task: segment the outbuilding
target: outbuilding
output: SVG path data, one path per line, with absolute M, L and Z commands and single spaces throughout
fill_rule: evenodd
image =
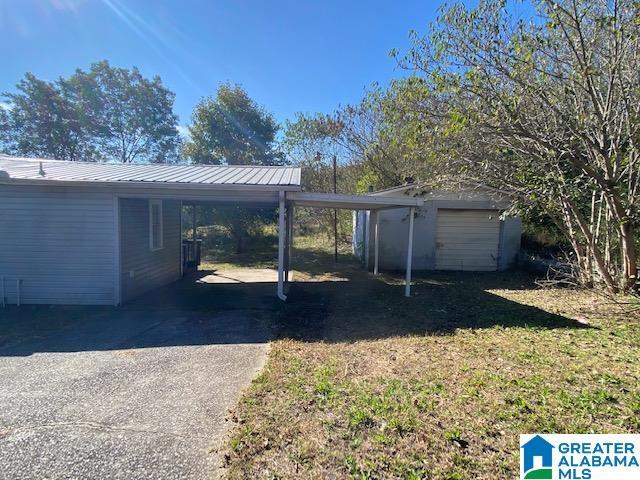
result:
M 236 205 L 278 209 L 278 277 L 275 292 L 280 299 L 285 300 L 293 229 L 293 211 L 296 205 L 374 211 L 393 209 L 411 210 L 423 204 L 422 200 L 405 196 L 344 195 L 302 192 L 300 183 L 301 171 L 296 167 L 212 166 L 72 162 L 0 155 L 0 303 L 118 305 L 139 295 L 179 279 L 183 274 L 182 205 Z M 411 268 L 408 264 L 407 293 L 410 283 Z
M 506 215 L 513 203 L 506 197 L 485 188 L 464 188 L 453 190 L 433 190 L 420 185 L 410 184 L 371 193 L 373 196 L 384 197 L 405 196 L 411 198 L 420 198 L 424 200 L 424 205 L 416 209 L 412 265 L 414 270 L 485 271 L 505 270 L 515 266 L 520 248 L 521 234 L 521 222 L 519 218 Z M 371 270 L 397 270 L 403 268 L 407 261 L 407 236 L 408 212 L 400 210 L 379 212 L 358 211 L 354 213 L 353 232 L 353 251 Z

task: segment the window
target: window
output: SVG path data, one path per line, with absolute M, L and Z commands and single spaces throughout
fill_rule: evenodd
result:
M 163 225 L 162 202 L 161 200 L 149 200 L 149 230 L 150 250 L 155 251 L 163 248 Z

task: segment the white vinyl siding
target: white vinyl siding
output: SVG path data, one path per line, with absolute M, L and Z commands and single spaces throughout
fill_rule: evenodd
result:
M 14 305 L 17 300 L 17 280 L 21 281 L 21 304 L 115 304 L 115 284 L 114 195 L 110 193 L 97 193 L 87 189 L 69 189 L 62 187 L 0 185 L 0 277 L 4 277 L 6 301 Z
M 500 231 L 499 211 L 491 210 L 439 209 L 437 213 L 436 260 L 436 270 L 478 271 L 497 271 Z
M 121 272 L 123 301 L 129 300 L 148 291 L 179 279 L 181 270 L 180 259 L 181 251 L 180 212 L 180 201 L 162 200 L 161 210 L 162 215 L 161 242 L 164 248 L 153 250 L 149 247 L 152 245 L 152 223 L 150 219 L 151 204 L 154 200 L 142 199 L 120 198 L 120 204 Z

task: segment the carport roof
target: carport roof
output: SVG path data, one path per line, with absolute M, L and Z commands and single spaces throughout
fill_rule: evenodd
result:
M 276 166 L 215 166 L 193 165 L 141 164 L 122 164 L 95 162 L 64 161 L 35 158 L 28 158 L 0 155 L 0 182 L 10 183 L 14 180 L 18 183 L 53 182 L 72 182 L 112 184 L 179 185 L 198 185 L 212 187 L 248 187 L 285 190 L 300 190 L 301 168 Z
M 286 198 L 294 204 L 300 206 L 357 210 L 373 210 L 397 208 L 418 207 L 424 205 L 424 200 L 420 198 L 405 196 L 389 197 L 366 195 L 353 195 L 324 193 L 302 192 L 289 192 Z

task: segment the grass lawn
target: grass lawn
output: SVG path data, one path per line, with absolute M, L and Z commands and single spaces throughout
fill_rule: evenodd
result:
M 480 274 L 464 273 L 433 273 L 417 277 L 412 299 L 403 298 L 400 276 L 383 276 L 373 279 L 344 255 L 338 267 L 333 266 L 329 250 L 319 249 L 299 239 L 293 261 L 295 282 L 288 300 L 274 321 L 278 339 L 273 344 L 266 367 L 245 394 L 233 415 L 236 425 L 224 450 L 229 478 L 367 478 L 514 479 L 519 474 L 518 434 L 537 432 L 571 433 L 640 432 L 640 320 L 589 291 L 539 289 L 528 274 L 513 272 Z M 251 259 L 238 256 L 225 259 L 229 264 L 251 266 Z M 262 267 L 274 258 L 271 251 L 257 262 Z

